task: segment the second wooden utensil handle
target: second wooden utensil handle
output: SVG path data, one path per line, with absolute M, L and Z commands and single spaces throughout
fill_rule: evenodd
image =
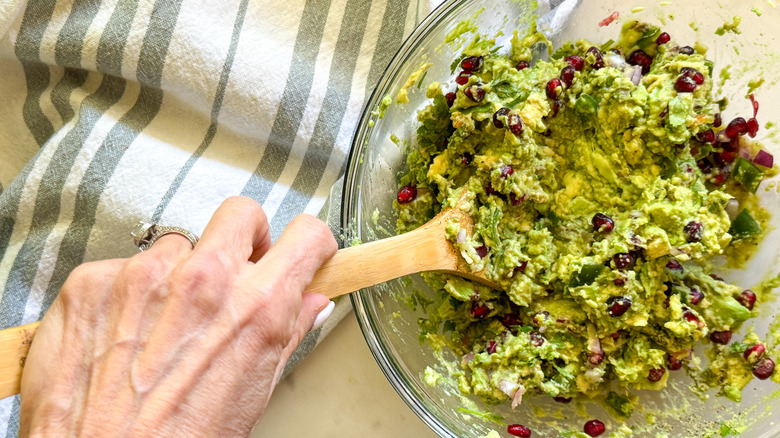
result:
M 33 323 L 0 331 L 0 399 L 19 393 L 22 370 L 35 334 L 40 322 Z

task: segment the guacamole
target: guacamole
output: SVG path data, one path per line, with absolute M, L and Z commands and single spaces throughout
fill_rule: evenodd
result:
M 565 402 L 576 396 L 608 393 L 608 383 L 635 389 L 662 389 L 675 372 L 688 371 L 702 393 L 714 388 L 727 398 L 739 401 L 743 387 L 754 378 L 772 377 L 775 365 L 761 339 L 753 334 L 738 340 L 733 334 L 750 316 L 761 295 L 724 281 L 713 270 L 716 257 L 741 264 L 765 234 L 767 216 L 754 193 L 773 165 L 761 166 L 752 158 L 765 153 L 749 141 L 757 129 L 756 113 L 727 119 L 713 93 L 713 63 L 697 49 L 676 42 L 657 27 L 634 21 L 626 23 L 618 41 L 599 45 L 581 39 L 556 49 L 540 32 L 513 36 L 511 48 L 495 48 L 490 40 L 478 37 L 453 64 L 454 85 L 434 83 L 427 89 L 431 104 L 418 114 L 417 144 L 408 151 L 408 171 L 399 180 L 397 232 L 412 231 L 455 202 L 475 219 L 470 233 L 453 223 L 446 235 L 474 271 L 482 271 L 502 288 L 497 291 L 455 276 L 427 273 L 426 279 L 439 298 L 421 324 L 423 336 L 431 345 L 445 347 L 462 357 L 459 388 L 491 402 L 520 403 L 524 394 L 542 394 Z M 631 415 L 632 401 L 613 392 L 606 402 L 620 415 Z M 696 344 L 704 344 L 710 357 L 705 367 L 691 352 Z

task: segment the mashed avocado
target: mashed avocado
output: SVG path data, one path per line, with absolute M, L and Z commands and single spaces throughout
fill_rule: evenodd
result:
M 400 179 L 398 232 L 414 229 L 465 196 L 465 209 L 476 221 L 471 234 L 451 224 L 447 235 L 474 271 L 484 270 L 503 290 L 493 290 L 460 278 L 439 274 L 425 276 L 440 298 L 422 323 L 424 340 L 462 356 L 459 388 L 491 402 L 518 401 L 524 393 L 566 398 L 605 393 L 608 382 L 636 389 L 662 389 L 675 370 L 686 369 L 702 392 L 716 387 L 721 395 L 739 401 L 742 389 L 755 375 L 760 357 L 746 355 L 745 350 L 763 342 L 754 335 L 732 342 L 731 333 L 750 317 L 756 297 L 712 273 L 712 257 L 733 252 L 744 258 L 764 234 L 766 215 L 754 195 L 767 170 L 746 159 L 751 121 L 722 122 L 713 94 L 712 63 L 698 50 L 667 40 L 656 27 L 634 21 L 626 23 L 618 42 L 599 46 L 584 40 L 565 44 L 544 59 L 532 58 L 540 47 L 553 48 L 541 33 L 513 37 L 512 47 L 501 51 L 479 38 L 457 62 L 457 85 L 428 89 L 431 104 L 418 114 L 417 146 L 408 153 L 409 171 Z M 621 416 L 631 416 L 632 401 L 611 391 L 608 405 Z M 694 366 L 691 350 L 699 342 L 709 346 L 709 366 Z

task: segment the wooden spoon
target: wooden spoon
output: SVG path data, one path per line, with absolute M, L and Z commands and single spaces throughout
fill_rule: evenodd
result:
M 450 221 L 458 221 L 467 234 L 471 234 L 473 223 L 471 216 L 457 208 L 464 200 L 462 196 L 456 207 L 444 210 L 424 225 L 408 233 L 339 250 L 336 254 L 318 270 L 306 292 L 317 292 L 333 298 L 400 277 L 421 272 L 434 271 L 457 275 L 499 289 L 497 284 L 486 278 L 484 271 L 472 272 L 465 261 L 446 238 L 445 229 Z M 0 331 L 0 399 L 19 393 L 23 366 L 39 322 Z

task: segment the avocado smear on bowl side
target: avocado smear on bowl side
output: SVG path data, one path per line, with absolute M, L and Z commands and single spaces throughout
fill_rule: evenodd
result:
M 751 118 L 722 119 L 719 103 L 713 97 L 712 63 L 703 53 L 661 37 L 657 27 L 631 20 L 625 24 L 619 40 L 599 46 L 584 40 L 568 43 L 554 51 L 545 36 L 535 31 L 524 38 L 515 33 L 508 55 L 493 47 L 492 41 L 477 37 L 453 65 L 457 86 L 449 90 L 434 82 L 427 90 L 431 103 L 418 114 L 417 145 L 407 154 L 408 171 L 399 180 L 397 232 L 413 230 L 464 196 L 468 201 L 460 206 L 475 219 L 471 234 L 451 223 L 446 235 L 474 271 L 484 270 L 504 290 L 494 290 L 458 277 L 441 274 L 424 274 L 439 298 L 421 322 L 422 338 L 436 348 L 447 348 L 461 357 L 458 387 L 491 403 L 520 403 L 524 394 L 540 394 L 565 400 L 580 395 L 593 396 L 607 392 L 610 384 L 636 389 L 663 389 L 674 370 L 685 369 L 702 393 L 714 388 L 729 400 L 740 401 L 742 389 L 754 378 L 776 378 L 768 348 L 752 355 L 745 350 L 765 343 L 754 334 L 730 337 L 750 317 L 757 296 L 713 274 L 715 256 L 737 263 L 744 262 L 766 232 L 768 215 L 754 194 L 763 178 L 775 172 L 749 157 L 767 153 L 747 141 L 754 133 Z M 629 400 L 611 394 L 612 410 L 629 416 L 633 408 Z M 707 346 L 709 359 L 703 366 L 693 366 L 692 350 L 698 343 Z M 539 45 L 551 52 L 548 60 L 532 59 Z

